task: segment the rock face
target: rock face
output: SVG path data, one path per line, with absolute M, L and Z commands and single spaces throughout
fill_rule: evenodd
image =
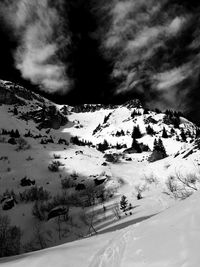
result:
M 26 121 L 32 120 L 38 124 L 39 129 L 45 128 L 49 128 L 58 129 L 62 126 L 64 126 L 68 121 L 67 117 L 61 112 L 57 108 L 53 103 L 49 101 L 27 89 L 11 82 L 0 80 L 0 104 L 7 105 L 13 105 L 17 109 L 17 113 L 18 117 Z M 24 107 L 20 110 L 21 105 Z
M 19 103 L 21 104 L 25 103 L 23 101 L 18 99 L 12 91 L 6 89 L 2 86 L 0 84 L 0 104 L 4 104 L 11 105 Z
M 40 129 L 44 128 L 44 129 L 48 128 L 59 129 L 60 127 L 65 125 L 68 121 L 67 117 L 66 117 L 61 113 L 57 110 L 55 106 L 51 105 L 52 106 L 44 107 L 43 108 L 43 109 L 39 111 L 33 112 L 32 115 L 36 115 L 34 117 L 36 118 L 36 122 L 39 122 L 39 126 L 37 127 Z

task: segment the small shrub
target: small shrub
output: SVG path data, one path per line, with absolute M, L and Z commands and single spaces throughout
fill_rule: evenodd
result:
M 68 178 L 63 179 L 61 181 L 62 189 L 68 189 L 76 186 L 75 185 L 75 184 L 72 179 Z
M 38 220 L 43 221 L 44 221 L 46 217 L 45 216 L 44 209 L 42 207 L 43 203 L 38 201 L 35 201 L 35 202 L 32 209 L 32 215 L 38 219 Z
M 54 159 L 60 159 L 61 157 L 61 155 L 57 154 L 53 154 Z
M 64 164 L 63 164 L 59 161 L 53 161 L 51 162 L 53 163 L 49 164 L 48 169 L 52 172 L 58 172 L 59 171 L 59 167 L 62 166 L 64 166 Z
M 145 175 L 144 179 L 146 183 L 151 185 L 152 184 L 156 184 L 157 185 L 159 183 L 157 178 L 152 174 L 151 174 L 148 176 Z
M 22 138 L 18 138 L 17 141 L 17 149 L 15 150 L 19 151 L 23 150 L 27 150 L 31 148 L 30 144 L 23 138 L 21 137 Z
M 116 154 L 105 154 L 104 157 L 105 158 L 107 162 L 114 163 L 118 163 L 120 160 L 120 156 L 119 155 L 115 153 Z
M 142 194 L 147 188 L 146 184 L 144 185 L 136 185 L 135 188 L 137 196 L 138 201 L 139 200 L 143 198 Z
M 35 186 L 29 189 L 27 189 L 21 193 L 19 193 L 20 197 L 20 200 L 23 202 L 31 202 L 40 200 L 43 201 L 49 200 L 51 197 L 50 191 L 49 193 L 48 191 L 43 189 L 43 187 L 39 187 Z

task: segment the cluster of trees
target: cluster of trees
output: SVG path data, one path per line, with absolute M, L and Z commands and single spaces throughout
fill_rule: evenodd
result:
M 50 192 L 49 192 L 42 187 L 41 187 L 34 186 L 29 189 L 24 190 L 23 192 L 19 193 L 19 201 L 28 203 L 27 202 L 42 201 L 46 201 L 50 199 L 51 197 L 51 196 Z
M 107 141 L 105 140 L 104 139 L 103 143 L 100 143 L 97 145 L 97 149 L 102 152 L 103 152 L 108 149 L 109 149 L 110 146 L 109 145 Z
M 10 256 L 17 255 L 20 253 L 21 239 L 22 233 L 19 227 L 15 226 L 12 226 L 10 220 L 7 216 L 1 216 L 0 214 L 0 258 Z
M 93 145 L 92 142 L 91 142 L 84 140 L 80 140 L 77 136 L 73 136 L 72 138 L 71 136 L 70 142 L 75 145 L 82 146 L 92 146 Z
M 139 143 L 134 137 L 133 139 L 132 145 L 131 147 L 132 151 L 135 151 L 135 153 L 140 153 L 149 151 L 151 149 L 148 147 L 149 146 L 142 143 Z
M 100 129 L 101 131 L 101 124 L 100 124 L 94 129 L 93 134 L 94 136 Z
M 141 112 L 135 109 L 131 114 L 132 119 L 133 118 L 137 116 L 140 116 L 141 114 Z
M 107 122 L 109 119 L 112 113 L 109 113 L 108 115 L 104 117 L 104 119 L 103 124 L 107 123 Z
M 4 129 L 1 130 L 1 135 L 10 135 L 11 138 L 19 138 L 20 136 L 20 134 L 18 130 L 17 129 L 15 130 L 11 129 L 13 130 L 9 131 Z
M 119 131 L 117 131 L 115 135 L 117 137 L 125 136 L 125 134 L 123 130 Z
M 179 128 L 181 122 L 180 117 L 182 114 L 182 113 L 170 110 L 168 110 L 165 112 L 164 123 L 169 124 L 173 124 L 175 128 Z
M 161 139 L 159 137 L 158 141 L 157 139 L 154 140 L 154 144 L 152 153 L 149 158 L 150 163 L 151 162 L 155 162 L 154 161 L 162 159 L 168 156 L 167 155 L 165 148 Z

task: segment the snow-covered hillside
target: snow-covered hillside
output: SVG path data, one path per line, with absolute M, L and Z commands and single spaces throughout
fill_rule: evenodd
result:
M 22 87 L 5 81 L 0 81 L 0 218 L 0 227 L 3 219 L 7 215 L 10 221 L 8 225 L 21 229 L 20 248 L 15 253 L 21 253 L 61 245 L 44 251 L 1 261 L 2 266 L 11 266 L 26 265 L 35 266 L 50 265 L 49 257 L 60 266 L 77 266 L 180 266 L 180 262 L 186 266 L 192 266 L 187 261 L 191 253 L 195 261 L 197 257 L 193 229 L 197 226 L 198 213 L 188 221 L 187 216 L 197 211 L 192 205 L 197 206 L 199 196 L 198 192 L 190 199 L 177 204 L 179 200 L 188 197 L 199 189 L 200 181 L 199 177 L 200 153 L 197 135 L 198 127 L 178 113 L 170 111 L 163 113 L 159 110 L 153 111 L 145 109 L 137 99 L 121 105 L 86 105 L 75 107 L 57 105 Z M 154 139 L 161 139 L 167 154 L 162 160 L 148 161 L 154 147 Z M 120 207 L 120 201 L 123 195 L 126 196 L 128 207 L 123 211 Z M 143 148 L 139 151 L 133 150 L 133 139 Z M 168 258 L 168 244 L 170 252 L 183 249 L 183 254 L 172 253 Z M 174 229 L 178 229 L 177 240 L 173 240 Z M 184 233 L 186 226 L 191 227 L 189 234 Z M 194 241 L 194 250 L 189 251 L 189 246 Z M 162 231 L 166 233 L 160 241 Z M 151 248 L 154 239 L 156 246 Z M 104 141 L 107 145 L 102 148 Z M 69 241 L 69 244 L 60 245 Z M 181 224 L 177 223 L 180 218 Z
M 178 125 L 174 125 L 176 122 L 176 116 L 171 116 L 166 113 L 166 114 L 159 111 L 151 111 L 144 108 L 142 106 L 138 101 L 132 101 L 132 104 L 129 102 L 122 105 L 107 108 L 103 107 L 94 111 L 73 113 L 68 116 L 70 120 L 75 122 L 74 129 L 65 129 L 65 131 L 77 136 L 82 140 L 90 141 L 94 144 L 97 144 L 107 140 L 111 147 L 118 144 L 130 147 L 132 142 L 132 134 L 134 126 L 139 126 L 142 136 L 137 140 L 140 142 L 147 145 L 152 149 L 155 138 L 162 137 L 164 128 L 169 138 L 163 138 L 164 144 L 169 155 L 177 152 L 184 145 L 181 134 L 184 131 L 188 143 L 195 139 L 196 131 L 196 126 L 181 116 Z M 148 134 L 147 126 L 152 129 L 153 133 Z
M 4 259 L 0 261 L 2 267 L 21 266 L 39 267 L 45 265 L 49 267 L 57 266 L 62 267 L 66 266 L 71 267 L 75 266 L 90 267 L 124 266 L 125 267 L 153 267 L 157 266 L 178 267 L 182 266 L 193 267 L 198 267 L 200 262 L 199 247 L 200 238 L 199 229 L 200 211 L 199 213 L 200 194 L 198 192 L 190 198 L 175 205 L 174 207 L 152 217 L 143 222 L 133 221 L 130 226 L 114 232 L 101 235 L 70 243 L 60 246 L 42 251 L 8 259 Z

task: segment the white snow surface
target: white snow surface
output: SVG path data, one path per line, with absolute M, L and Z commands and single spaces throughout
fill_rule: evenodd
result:
M 124 229 L 107 234 L 99 235 L 41 251 L 7 259 L 2 259 L 0 263 L 2 267 L 19 267 L 23 266 L 36 267 L 45 266 L 52 267 L 56 266 L 63 267 L 73 267 L 77 266 L 86 267 L 116 267 L 120 266 L 127 267 L 178 267 L 182 266 L 193 267 L 199 267 L 200 257 L 199 251 L 200 233 L 200 225 L 199 227 L 200 215 L 199 207 L 200 199 L 199 191 L 188 199 L 178 203 L 173 207 L 141 223 L 139 222 Z

